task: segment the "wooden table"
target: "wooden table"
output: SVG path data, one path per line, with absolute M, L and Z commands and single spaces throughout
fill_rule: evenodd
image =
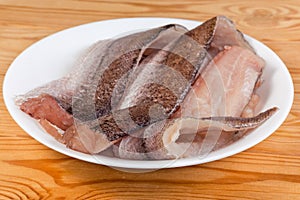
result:
M 143 174 L 135 174 L 118 171 L 109 167 L 84 162 L 68 157 L 46 147 L 33 139 L 16 124 L 9 114 L 3 102 L 2 91 L 0 97 L 0 199 L 202 199 L 300 199 L 300 136 L 299 132 L 300 124 L 300 66 L 300 4 L 299 0 L 289 1 L 261 1 L 257 0 L 247 1 L 204 1 L 190 0 L 185 2 L 181 0 L 153 1 L 135 1 L 131 0 L 121 1 L 112 1 L 48 0 L 0 0 L 0 78 L 1 88 L 6 71 L 14 59 L 27 47 L 45 36 L 70 27 L 86 23 L 108 19 L 118 18 L 147 16 L 184 18 L 202 21 L 219 14 L 226 15 L 235 21 L 239 29 L 268 45 L 280 56 L 287 66 L 293 78 L 295 89 L 295 98 L 293 107 L 288 117 L 282 126 L 268 138 L 254 147 L 236 155 L 217 161 L 200 165 L 171 169 L 165 169 Z

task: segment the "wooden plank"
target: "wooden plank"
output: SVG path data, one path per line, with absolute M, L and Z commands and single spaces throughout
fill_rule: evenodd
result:
M 217 161 L 200 165 L 171 169 L 166 169 L 145 173 L 127 173 L 104 166 L 88 163 L 71 158 L 54 151 L 40 144 L 23 131 L 13 120 L 6 109 L 4 104 L 1 89 L 0 102 L 0 199 L 300 199 L 300 136 L 299 132 L 300 124 L 300 58 L 299 54 L 300 50 L 300 1 L 282 1 L 276 0 L 270 1 L 202 1 L 192 0 L 138 1 L 124 0 L 120 1 L 72 0 L 26 0 L 0 0 L 0 85 L 2 89 L 5 74 L 12 61 L 27 47 L 42 38 L 63 29 L 77 25 L 106 19 L 130 17 L 170 17 L 183 18 L 203 21 L 215 15 L 223 14 L 233 19 L 242 31 L 263 42 L 271 48 L 280 56 L 287 66 L 293 78 L 295 89 L 295 99 L 291 112 L 285 122 L 277 131 L 264 141 L 242 153 Z

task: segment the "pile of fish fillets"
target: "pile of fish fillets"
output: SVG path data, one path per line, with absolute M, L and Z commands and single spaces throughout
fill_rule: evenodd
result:
M 91 46 L 78 61 L 72 72 L 60 79 L 34 89 L 23 95 L 17 97 L 16 102 L 20 109 L 39 121 L 42 127 L 57 140 L 74 150 L 90 154 L 97 154 L 109 149 L 118 157 L 126 159 L 140 159 L 144 160 L 167 159 L 174 159 L 202 155 L 227 145 L 236 140 L 248 131 L 262 124 L 276 112 L 277 108 L 271 108 L 261 113 L 255 113 L 256 106 L 260 100 L 255 90 L 262 84 L 261 75 L 265 66 L 264 61 L 244 38 L 243 34 L 237 30 L 233 22 L 224 16 L 217 16 L 190 30 L 180 25 L 171 24 L 155 28 L 114 39 L 102 40 Z

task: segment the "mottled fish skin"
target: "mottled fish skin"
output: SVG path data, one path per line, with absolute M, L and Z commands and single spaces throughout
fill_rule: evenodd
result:
M 150 71 L 153 73 L 146 73 L 151 81 L 144 85 L 141 85 L 142 89 L 136 94 L 137 98 L 135 99 L 133 104 L 129 104 L 129 111 L 131 119 L 133 119 L 135 124 L 142 126 L 149 125 L 149 113 L 158 118 L 152 118 L 152 123 L 170 116 L 177 108 L 185 96 L 194 80 L 196 75 L 201 68 L 211 41 L 215 30 L 216 18 L 212 18 L 201 25 L 190 31 L 181 37 L 173 45 L 172 52 L 167 52 L 166 55 L 162 61 L 158 63 L 157 71 Z M 179 83 L 175 83 L 179 80 L 174 79 L 177 75 L 178 73 L 186 80 Z M 153 109 L 153 105 L 157 104 L 157 103 L 163 107 L 163 109 L 155 109 L 149 112 L 149 108 Z M 171 69 L 174 74 L 163 71 L 164 65 Z M 176 92 L 169 89 L 172 85 L 176 85 L 172 88 L 181 88 Z M 155 79 L 159 79 L 161 82 L 155 82 Z M 161 53 L 166 53 L 163 49 Z M 143 71 L 147 66 L 143 67 Z M 186 51 L 187 48 L 191 51 Z M 195 48 L 194 52 L 192 48 Z M 121 113 L 121 110 L 117 111 Z M 122 120 L 126 120 L 126 118 Z
M 90 149 L 90 153 L 97 153 L 107 148 L 118 141 L 123 137 L 137 130 L 157 121 L 168 118 L 177 108 L 189 89 L 204 61 L 206 53 L 213 36 L 216 20 L 216 18 L 211 19 L 180 37 L 177 42 L 174 43 L 173 51 L 178 52 L 178 54 L 169 53 L 164 61 L 166 65 L 173 69 L 174 73 L 180 73 L 187 81 L 183 83 L 180 96 L 174 95 L 173 91 L 169 91 L 164 85 L 154 84 L 147 87 L 148 94 L 144 94 L 137 104 L 130 107 L 115 111 L 112 114 L 104 115 L 98 119 L 98 126 L 96 127 L 89 127 L 89 125 L 80 123 L 75 124 L 76 128 L 82 130 L 78 133 L 84 137 L 85 131 L 89 132 L 91 128 L 95 128 L 93 131 L 97 134 L 101 134 L 104 136 L 105 140 L 97 144 L 98 146 L 94 149 Z M 166 74 L 165 80 L 169 83 L 174 82 L 174 79 Z M 194 51 L 194 54 L 187 53 L 186 48 L 192 49 L 190 48 L 195 47 L 197 51 Z M 177 56 L 180 55 L 185 55 L 190 57 L 189 61 L 186 60 L 184 56 Z M 161 103 L 160 106 L 156 106 L 158 101 Z M 187 35 L 192 38 L 187 39 Z M 107 145 L 109 140 L 109 145 Z
M 177 41 L 169 49 L 160 51 L 152 57 L 150 56 L 139 65 L 144 66 L 139 68 L 138 75 L 134 77 L 135 81 L 125 90 L 121 104 L 120 109 L 139 104 L 149 97 L 153 96 L 152 91 L 160 91 L 161 84 L 168 87 L 171 91 L 167 92 L 158 99 L 153 100 L 157 101 L 166 108 L 168 108 L 167 115 L 171 114 L 177 109 L 179 105 L 185 97 L 190 88 L 191 87 L 185 87 L 185 84 L 189 86 L 202 71 L 204 67 L 199 67 L 199 65 L 205 66 L 211 59 L 214 54 L 224 50 L 227 45 L 236 45 L 254 51 L 247 41 L 244 38 L 242 33 L 236 30 L 236 28 L 232 21 L 224 16 L 218 16 L 209 20 L 202 25 L 188 32 Z M 201 57 L 201 49 L 199 49 L 199 45 L 195 45 L 194 41 L 202 45 L 204 49 L 208 50 L 210 55 L 204 54 L 205 58 Z M 174 94 L 177 97 L 175 105 L 172 102 L 160 103 L 166 99 L 170 99 L 170 94 Z M 172 70 L 178 72 L 188 83 L 183 83 L 184 81 L 180 80 L 181 77 L 172 74 Z M 170 69 L 166 69 L 161 66 L 166 66 Z M 154 88 L 149 92 L 149 87 Z M 227 37 L 223 37 L 225 33 Z M 200 52 L 198 56 L 196 52 Z M 165 52 L 169 50 L 170 52 Z
M 216 55 L 221 51 L 225 49 L 223 48 L 229 45 L 230 46 L 239 46 L 247 49 L 255 53 L 255 51 L 253 48 L 245 38 L 243 34 L 236 28 L 234 23 L 231 20 L 224 16 L 221 15 L 216 17 L 216 28 L 213 40 L 211 44 L 211 46 L 209 50 L 209 53 L 212 59 L 215 55 Z
M 117 83 L 119 83 L 121 78 L 124 85 L 119 85 L 117 95 L 114 96 L 114 100 L 119 99 L 122 95 L 127 81 L 127 77 L 132 69 L 138 66 L 143 53 L 148 46 L 157 39 L 165 32 L 178 29 L 184 29 L 182 26 L 173 24 L 168 25 L 129 35 L 112 41 L 102 54 L 100 59 L 98 58 L 99 62 L 98 67 L 96 67 L 94 71 L 87 80 L 85 79 L 81 84 L 79 91 L 73 96 L 72 109 L 75 116 L 78 120 L 83 121 L 91 120 L 103 115 L 105 115 L 111 112 L 111 101 L 112 95 Z
M 91 46 L 78 60 L 70 73 L 60 79 L 56 80 L 34 89 L 23 95 L 16 97 L 16 104 L 25 112 L 39 119 L 44 119 L 48 120 L 56 126 L 65 130 L 72 126 L 74 117 L 78 117 L 74 121 L 85 120 L 110 112 L 110 102 L 111 94 L 115 81 L 135 67 L 141 58 L 143 53 L 147 47 L 153 43 L 159 43 L 159 45 L 164 45 L 174 38 L 173 33 L 175 32 L 180 34 L 186 32 L 186 28 L 180 25 L 171 24 L 122 37 L 114 40 L 106 40 L 100 41 Z M 44 105 L 36 99 L 40 99 L 41 95 L 48 95 L 53 99 L 51 102 L 51 110 L 43 113 L 49 106 L 44 109 L 35 109 Z M 71 128 L 64 137 L 65 143 L 73 141 L 77 144 L 81 142 L 79 137 L 75 137 Z M 63 113 L 59 115 L 68 117 L 51 120 L 51 116 L 57 115 L 57 113 Z M 60 125 L 66 120 L 71 121 L 65 126 Z M 119 88 L 117 93 L 121 96 L 123 88 Z M 30 105 L 34 105 L 34 109 L 30 109 Z M 87 115 L 91 110 L 92 108 L 92 115 Z M 66 145 L 72 148 L 74 148 L 74 145 Z M 128 48 L 129 45 L 132 49 L 132 52 Z M 87 152 L 84 148 L 82 151 Z M 57 122 L 59 120 L 62 122 Z
M 214 117 L 202 118 L 202 120 L 207 121 L 211 121 L 219 123 L 223 125 L 223 127 L 222 129 L 226 131 L 237 131 L 246 129 L 250 129 L 254 128 L 258 126 L 264 122 L 268 119 L 275 113 L 279 110 L 278 109 L 277 107 L 273 107 L 261 113 L 256 116 L 248 118 L 238 117 Z
M 165 54 L 164 50 L 160 51 L 150 60 L 158 63 L 158 66 L 165 65 L 171 68 L 187 80 L 186 82 L 180 84 L 175 87 L 181 89 L 176 93 L 163 86 L 168 85 L 172 85 L 176 84 L 176 79 L 168 73 L 162 73 L 158 67 L 157 70 L 147 72 L 147 66 L 139 68 L 143 70 L 137 75 L 143 74 L 141 72 L 146 71 L 150 77 L 140 76 L 151 81 L 141 86 L 145 86 L 136 93 L 130 96 L 134 97 L 131 103 L 127 103 L 120 107 L 125 109 L 118 110 L 112 114 L 105 115 L 97 120 L 98 126 L 93 127 L 95 132 L 105 135 L 108 141 L 102 142 L 106 144 L 109 140 L 112 145 L 123 137 L 134 132 L 135 131 L 157 121 L 168 118 L 173 113 L 174 113 L 186 95 L 189 90 L 191 85 L 195 80 L 197 75 L 202 71 L 201 67 L 205 65 L 206 54 L 215 35 L 216 31 L 216 25 L 218 21 L 223 20 L 223 17 L 214 17 L 192 30 L 188 32 L 173 44 L 172 52 L 167 52 L 165 56 L 158 56 L 158 60 L 155 60 L 160 53 Z M 99 147 L 97 147 L 97 151 L 103 150 L 108 147 L 99 143 Z M 81 127 L 81 130 L 89 129 L 89 124 L 82 125 L 76 124 Z M 158 78 L 158 79 L 165 84 L 158 84 L 153 81 Z M 156 108 L 158 107 L 153 108 L 158 102 L 162 107 Z M 243 41 L 242 35 L 237 39 Z M 150 108 L 152 116 L 149 116 Z M 228 42 L 235 42 L 234 38 L 233 41 L 229 40 Z M 202 49 L 198 49 L 200 45 Z M 194 51 L 194 55 L 190 53 Z M 141 85 L 139 81 L 137 85 Z M 198 45 L 195 45 L 195 40 Z M 186 51 L 187 48 L 191 51 Z M 188 61 L 184 58 L 189 58 Z
M 206 55 L 205 62 L 206 64 L 220 52 L 224 51 L 226 47 L 231 46 L 237 46 L 241 49 L 246 50 L 247 48 L 251 52 L 255 52 L 251 46 L 245 39 L 242 33 L 238 31 L 232 21 L 224 16 L 218 16 L 211 19 L 214 23 L 209 24 L 214 27 L 214 32 L 212 40 L 205 44 L 209 46 L 208 51 L 208 55 Z M 206 115 L 202 112 L 200 112 L 201 108 L 192 110 L 197 113 L 193 115 L 188 115 L 192 113 L 187 110 L 192 109 L 191 104 L 198 104 L 195 99 L 187 101 L 187 97 L 194 98 L 196 94 L 192 94 L 189 92 L 187 96 L 183 95 L 185 99 L 180 105 L 180 109 L 175 112 L 173 117 L 199 117 L 214 116 L 210 114 Z M 143 96 L 150 95 L 151 97 L 151 93 L 147 93 L 147 87 L 143 88 L 143 92 L 137 95 L 134 95 L 135 87 L 129 87 L 129 91 L 134 94 L 129 95 L 128 99 L 132 98 L 131 103 L 125 102 L 125 106 L 124 104 L 123 107 L 138 104 L 139 98 L 143 100 Z M 200 35 L 202 37 L 197 39 L 198 40 L 206 41 L 205 38 L 209 38 L 209 34 L 195 34 L 195 32 L 188 32 L 189 37 L 196 38 Z M 132 152 L 130 155 L 138 156 L 142 154 L 137 154 L 133 153 L 130 149 L 125 149 L 125 144 L 124 146 L 122 140 L 119 145 L 124 148 L 119 150 L 121 151 Z M 176 55 L 169 54 L 169 58 L 172 58 L 166 61 L 169 63 L 167 64 L 172 66 L 171 62 L 177 62 Z M 130 140 L 133 137 L 129 136 L 123 140 L 127 143 L 131 144 Z M 179 44 L 184 47 L 188 49 L 193 45 L 188 45 L 184 43 Z M 206 70 L 208 68 L 206 67 L 202 70 L 198 71 L 198 77 L 200 76 L 199 74 Z M 148 57 L 150 61 L 155 62 L 153 63 L 163 60 L 163 59 L 157 61 L 150 57 Z M 197 87 L 196 83 L 200 81 L 197 78 L 194 83 L 192 87 Z M 192 49 L 189 51 L 183 50 L 185 51 L 180 54 L 189 53 L 193 50 Z M 208 95 L 206 94 L 204 95 L 200 93 L 198 98 Z M 137 147 L 133 149 L 139 149 L 140 153 L 144 151 Z M 143 80 L 150 77 L 139 77 Z M 126 153 L 120 153 L 119 155 L 126 156 Z M 181 73 L 186 77 L 186 71 Z M 140 68 L 145 71 L 148 68 Z M 184 111 L 182 112 L 182 106 L 184 107 Z M 231 113 L 225 113 L 231 116 Z M 211 108 L 207 110 L 211 112 Z M 183 62 L 180 64 L 184 66 Z M 139 144 L 137 141 L 136 143 L 138 146 Z M 141 140 L 142 136 L 138 139 Z M 143 61 L 147 63 L 147 60 Z M 133 140 L 139 140 L 134 138 Z M 132 144 L 130 147 L 132 148 Z M 182 116 L 180 115 L 185 114 Z
M 131 77 L 126 74 L 132 70 L 134 71 L 141 61 L 145 61 L 142 55 L 145 49 L 164 31 L 174 28 L 177 25 L 166 25 L 166 26 L 153 29 L 143 34 L 139 33 L 114 40 L 108 40 L 102 43 L 102 48 L 105 49 L 101 54 L 95 53 L 96 48 L 92 49 L 96 55 L 92 61 L 84 60 L 94 67 L 86 69 L 87 76 L 78 77 L 77 81 L 74 75 L 71 82 L 76 84 L 57 93 L 60 87 L 68 84 L 70 76 L 66 79 L 62 79 L 54 84 L 50 84 L 43 88 L 23 97 L 19 104 L 32 95 L 43 92 L 43 93 L 52 87 L 53 95 L 61 106 L 68 110 L 73 102 L 75 109 L 75 116 L 78 123 L 68 129 L 64 135 L 62 141 L 70 148 L 87 153 L 98 153 L 110 146 L 129 134 L 133 134 L 144 129 L 151 127 L 157 128 L 155 123 L 163 123 L 159 121 L 168 118 L 171 114 L 175 112 L 189 90 L 190 86 L 196 79 L 197 75 L 201 73 L 201 67 L 209 60 L 206 53 L 201 52 L 187 61 L 183 58 L 190 55 L 186 49 L 194 52 L 193 46 L 183 39 L 176 41 L 173 51 L 177 54 L 161 51 L 161 57 L 157 60 L 163 64 L 169 66 L 187 80 L 186 85 L 176 93 L 159 84 L 145 85 L 146 87 L 137 95 L 132 95 L 136 98 L 129 108 L 124 108 L 120 110 L 115 110 L 112 114 L 111 100 L 117 82 L 122 78 L 122 82 L 115 93 L 116 101 L 117 106 L 121 100 L 122 96 L 127 85 L 126 81 Z M 202 25 L 189 32 L 185 35 L 202 45 L 204 51 L 210 49 L 208 54 L 212 55 L 216 52 L 221 51 L 223 47 L 219 48 L 214 48 L 223 45 L 222 40 L 218 40 L 219 35 L 215 34 L 216 30 L 217 24 L 225 21 L 230 27 L 232 22 L 225 17 L 219 16 L 209 20 Z M 217 127 L 221 126 L 225 130 L 241 130 L 253 128 L 259 125 L 276 111 L 276 107 L 253 118 L 214 117 L 197 119 L 193 118 L 184 120 L 200 121 L 203 124 L 212 123 Z M 168 155 L 162 155 L 160 151 L 154 158 L 151 147 L 158 147 L 152 145 L 153 141 L 149 140 L 142 140 L 137 142 L 144 147 L 136 150 L 149 153 L 142 158 L 155 159 L 160 156 L 164 157 L 160 159 L 168 159 L 176 157 L 168 152 Z M 242 34 L 239 31 L 232 40 L 245 47 L 253 50 L 251 46 L 245 41 Z M 154 143 L 161 143 L 161 135 L 157 132 L 149 131 L 156 134 Z M 166 83 L 171 83 L 174 77 L 170 76 L 166 78 Z M 173 119 L 163 126 L 171 126 Z M 89 114 L 91 110 L 96 110 L 96 114 Z M 97 118 L 98 119 L 82 123 L 80 122 Z M 73 101 L 71 104 L 71 99 L 78 90 Z M 154 49 L 151 55 L 158 54 Z M 136 39 L 136 43 L 132 46 L 132 42 Z M 158 101 L 162 106 L 157 107 Z M 216 43 L 212 43 L 214 37 Z M 145 142 L 149 144 L 145 148 Z M 128 50 L 128 46 L 133 47 Z M 74 112 L 73 108 L 70 112 Z
M 59 79 L 51 81 L 39 87 L 33 89 L 24 94 L 17 96 L 15 100 L 16 105 L 20 106 L 23 103 L 31 98 L 35 98 L 43 94 L 49 95 L 56 99 L 61 106 L 66 110 L 71 111 L 71 107 L 72 97 L 80 86 L 79 82 L 90 78 L 90 75 L 94 72 L 95 68 L 98 64 L 98 59 L 101 55 L 98 54 L 109 46 L 112 40 L 101 40 L 92 45 L 87 49 L 84 52 L 80 58 L 74 63 L 72 67 L 72 71 L 63 77 Z
M 197 118 L 183 118 L 173 119 L 164 124 L 161 132 L 152 132 L 154 131 L 147 132 L 153 135 L 147 135 L 147 138 L 145 140 L 145 151 L 149 159 L 173 159 L 182 157 L 192 143 L 194 139 L 181 143 L 175 143 L 181 134 L 193 134 L 194 137 L 196 137 L 197 133 L 203 131 L 210 129 L 210 130 L 214 130 L 225 131 L 231 133 L 236 131 L 247 130 L 255 128 L 259 126 L 271 117 L 278 109 L 276 106 L 261 113 L 254 117 L 249 118 L 235 117 L 219 117 Z M 215 133 L 213 131 L 208 133 L 209 134 Z M 188 129 L 190 133 L 189 132 L 183 129 Z
M 224 139 L 229 133 L 232 136 L 235 132 L 243 130 L 245 131 L 256 128 L 266 121 L 277 112 L 278 108 L 276 106 L 250 118 L 234 117 L 218 117 L 196 118 L 190 118 L 188 117 L 184 118 L 170 119 L 166 122 L 157 122 L 143 129 L 143 133 L 135 134 L 128 136 L 121 141 L 119 145 L 114 147 L 116 152 L 118 147 L 118 152 L 116 155 L 123 159 L 150 160 L 171 159 L 194 156 L 199 156 L 199 152 L 197 153 L 201 147 L 205 135 L 210 134 L 222 134 Z M 189 135 L 186 140 L 178 139 L 185 135 Z M 126 147 L 125 143 L 130 145 Z M 140 145 L 136 147 L 134 144 Z M 212 144 L 212 148 L 216 144 Z M 210 142 L 216 142 L 215 140 Z M 196 141 L 200 139 L 201 141 Z

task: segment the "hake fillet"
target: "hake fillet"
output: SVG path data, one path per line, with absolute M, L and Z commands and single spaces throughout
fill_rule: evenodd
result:
M 218 16 L 209 20 L 189 31 L 183 26 L 172 24 L 136 33 L 115 39 L 101 41 L 93 45 L 79 61 L 73 71 L 65 77 L 35 89 L 18 97 L 16 102 L 24 112 L 39 120 L 42 126 L 59 141 L 72 149 L 91 154 L 99 153 L 112 146 L 116 155 L 122 158 L 131 159 L 171 159 L 195 155 L 194 151 L 201 143 L 201 134 L 197 134 L 194 140 L 188 130 L 202 131 L 212 125 L 211 129 L 230 131 L 251 129 L 261 124 L 271 116 L 278 108 L 273 108 L 254 117 L 244 118 L 240 117 L 241 113 L 255 106 L 256 99 L 253 94 L 263 67 L 263 61 L 258 59 L 258 64 L 251 68 L 247 68 L 244 63 L 237 63 L 243 67 L 231 64 L 238 52 L 244 52 L 247 57 L 250 53 L 253 59 L 246 59 L 247 63 L 258 58 L 252 47 L 244 38 L 243 34 L 237 30 L 231 20 L 223 16 Z M 216 73 L 211 68 L 212 59 L 215 64 L 221 64 L 223 68 L 218 68 Z M 181 151 L 188 146 L 187 141 L 191 141 L 192 147 L 185 152 Z M 222 88 L 216 85 L 221 80 L 215 77 L 223 77 Z M 226 103 L 220 96 L 229 100 L 230 104 Z M 231 53 L 231 59 L 224 60 L 225 55 L 229 58 Z M 58 130 L 65 130 L 64 134 L 60 134 Z M 208 97 L 207 93 L 211 94 L 213 101 Z M 204 87 L 204 80 L 209 87 Z M 194 126 L 196 122 L 201 125 Z
M 137 91 L 133 96 L 134 103 L 118 109 L 110 114 L 101 116 L 94 122 L 83 123 L 79 122 L 72 127 L 64 134 L 80 135 L 75 138 L 82 138 L 82 142 L 86 148 L 91 153 L 97 153 L 102 151 L 118 141 L 123 137 L 154 122 L 168 118 L 171 114 L 175 112 L 190 88 L 191 84 L 195 81 L 196 76 L 201 68 L 205 66 L 205 61 L 208 49 L 214 35 L 217 18 L 214 18 L 187 32 L 171 43 L 166 49 L 155 51 L 149 56 L 153 57 L 154 65 L 150 65 L 141 66 L 137 69 L 139 72 L 136 81 L 133 81 L 132 85 L 128 86 L 130 88 L 137 83 L 141 87 L 136 87 Z M 193 51 L 187 52 L 186 48 Z M 165 65 L 169 71 L 165 71 Z M 125 97 L 128 95 L 125 90 Z M 94 138 L 93 134 L 97 135 Z

